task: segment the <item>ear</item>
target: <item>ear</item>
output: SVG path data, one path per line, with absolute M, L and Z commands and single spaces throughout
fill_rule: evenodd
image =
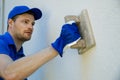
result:
M 10 20 L 9 18 L 8 23 L 9 28 L 11 28 L 13 25 L 14 22 L 11 18 Z

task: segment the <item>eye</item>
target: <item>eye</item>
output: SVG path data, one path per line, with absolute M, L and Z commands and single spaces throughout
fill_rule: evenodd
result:
M 27 24 L 28 24 L 28 21 L 25 20 L 24 23 Z
M 32 25 L 33 27 L 35 24 L 35 22 L 33 22 Z

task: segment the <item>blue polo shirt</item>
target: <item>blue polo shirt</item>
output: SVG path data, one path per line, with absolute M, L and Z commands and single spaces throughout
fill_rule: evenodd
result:
M 6 32 L 4 35 L 0 35 L 0 54 L 4 54 L 7 55 L 13 59 L 13 61 L 14 61 L 20 58 L 25 56 L 23 52 L 23 47 L 21 47 L 21 48 L 17 53 L 16 46 L 12 37 L 9 33 L 10 32 Z M 0 78 L 0 80 L 5 80 L 1 78 Z M 27 80 L 26 78 L 25 80 Z

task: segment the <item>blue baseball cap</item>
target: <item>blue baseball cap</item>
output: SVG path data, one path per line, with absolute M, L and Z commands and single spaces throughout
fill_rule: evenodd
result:
M 29 7 L 25 6 L 15 6 L 10 12 L 8 16 L 8 19 L 10 19 L 17 15 L 18 15 L 28 12 L 28 11 L 32 12 L 35 19 L 36 20 L 40 19 L 42 17 L 42 13 L 40 9 L 36 8 L 32 8 L 30 9 Z

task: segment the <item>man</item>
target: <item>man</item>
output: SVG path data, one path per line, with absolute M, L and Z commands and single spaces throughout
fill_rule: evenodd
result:
M 42 13 L 40 9 L 36 8 L 34 8 L 30 9 L 29 7 L 25 6 L 15 6 L 10 12 L 8 16 L 8 20 L 7 25 L 8 23 L 8 29 L 6 33 L 0 36 L 0 80 L 27 80 L 26 78 L 32 74 L 34 72 L 40 67 L 47 62 L 55 57 L 59 54 L 62 58 L 63 52 L 63 50 L 66 45 L 78 39 L 80 36 L 78 29 L 75 23 L 69 24 L 64 24 L 62 27 L 61 33 L 59 37 L 47 48 L 35 54 L 29 56 L 25 56 L 23 52 L 23 49 L 22 44 L 26 41 L 30 40 L 33 31 L 33 27 L 35 23 L 35 20 L 37 20 L 41 18 L 42 17 Z

